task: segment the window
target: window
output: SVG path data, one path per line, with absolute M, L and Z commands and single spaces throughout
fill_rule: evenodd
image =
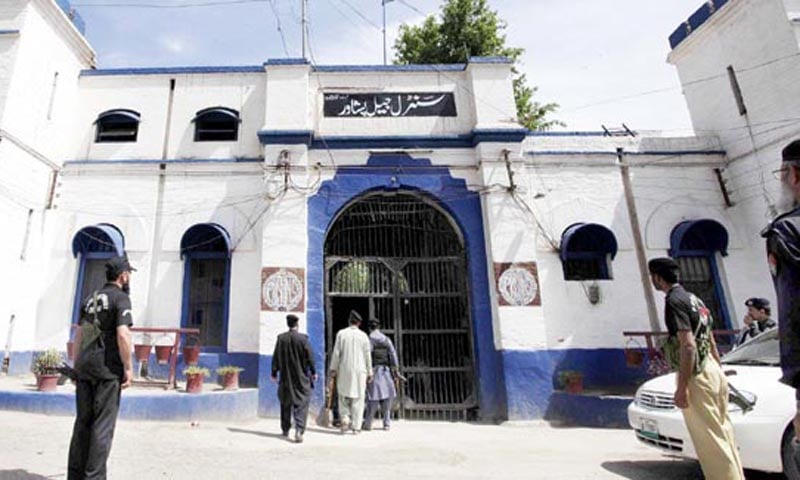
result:
M 200 341 L 204 351 L 212 351 L 225 352 L 227 344 L 228 304 L 230 277 L 230 238 L 226 230 L 217 224 L 208 223 L 191 226 L 185 233 L 181 241 L 181 254 L 184 259 L 184 282 L 183 293 L 182 326 L 186 328 L 198 328 L 200 332 Z
M 95 142 L 100 143 L 109 143 L 136 142 L 140 120 L 140 113 L 130 110 L 118 109 L 104 112 L 100 114 L 95 122 L 96 126 L 96 133 Z
M 92 226 L 87 226 L 78 231 L 73 238 L 72 245 L 73 254 L 78 260 L 78 278 L 74 301 L 72 317 L 73 324 L 79 321 L 80 309 L 84 299 L 88 297 L 92 292 L 100 288 L 106 283 L 105 270 L 105 263 L 109 258 L 125 255 L 124 244 L 124 237 L 118 228 L 109 224 L 100 224 Z
M 590 223 L 577 223 L 568 227 L 562 234 L 560 256 L 564 272 L 564 279 L 570 281 L 595 280 L 608 280 L 613 278 L 611 270 L 611 261 L 616 255 L 618 247 L 616 239 L 612 231 L 601 225 Z
M 726 256 L 729 237 L 725 227 L 713 220 L 706 219 L 681 222 L 673 230 L 671 236 L 671 247 L 669 253 L 671 257 L 675 258 L 680 268 L 680 276 L 679 280 L 686 289 L 699 297 L 711 311 L 714 321 L 714 329 L 726 329 L 731 325 L 718 266 L 721 257 Z
M 215 107 L 202 110 L 198 112 L 193 120 L 195 124 L 195 141 L 199 142 L 204 141 L 236 141 L 238 138 L 238 130 L 240 121 L 239 114 L 236 110 L 220 107 Z

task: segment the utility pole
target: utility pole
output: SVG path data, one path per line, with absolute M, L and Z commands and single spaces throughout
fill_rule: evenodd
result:
M 301 0 L 301 17 L 302 39 L 302 57 L 303 59 L 307 58 L 307 18 L 306 16 L 307 0 Z
M 624 156 L 624 152 L 622 148 L 617 148 L 617 157 L 621 175 L 628 214 L 630 222 L 641 279 L 648 311 L 648 317 L 650 325 L 653 331 L 661 331 L 654 294 L 651 284 L 644 242 L 643 239 L 634 195 L 630 176 L 629 165 Z
M 383 64 L 386 65 L 388 64 L 387 55 L 387 34 L 386 25 L 387 21 L 386 8 L 386 4 L 393 0 L 381 0 L 382 4 L 383 26 L 382 30 L 383 38 Z

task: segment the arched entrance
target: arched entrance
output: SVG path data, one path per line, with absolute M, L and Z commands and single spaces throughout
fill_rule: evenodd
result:
M 329 228 L 324 245 L 325 267 L 326 351 L 330 355 L 337 330 L 346 326 L 348 312 L 355 309 L 366 319 L 373 316 L 381 321 L 383 331 L 394 341 L 398 354 L 401 374 L 408 379 L 401 386 L 396 404 L 401 418 L 460 420 L 478 418 L 478 400 L 465 242 L 458 229 L 447 214 L 429 199 L 409 191 L 381 191 L 360 198 L 344 208 Z

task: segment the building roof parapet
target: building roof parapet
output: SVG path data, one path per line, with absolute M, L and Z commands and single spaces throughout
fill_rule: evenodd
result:
M 481 143 L 519 143 L 523 141 L 527 133 L 527 128 L 499 128 L 497 129 L 475 129 L 469 133 L 442 135 L 395 135 L 373 136 L 319 136 L 308 130 L 262 130 L 257 134 L 263 145 L 278 145 L 305 144 L 311 149 L 356 149 L 397 148 L 472 148 Z
M 685 21 L 678 26 L 669 37 L 670 48 L 674 49 L 690 36 L 692 32 L 698 29 L 712 17 L 717 11 L 731 0 L 708 0 Z
M 252 65 L 245 66 L 193 66 L 171 67 L 149 67 L 127 68 L 93 69 L 88 69 L 81 71 L 80 76 L 117 76 L 140 75 L 184 74 L 207 74 L 230 73 L 264 73 L 264 66 Z

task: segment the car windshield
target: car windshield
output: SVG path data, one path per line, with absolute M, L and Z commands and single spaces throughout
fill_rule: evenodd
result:
M 778 328 L 773 328 L 765 332 L 727 354 L 722 359 L 722 363 L 734 365 L 779 365 L 779 351 Z

